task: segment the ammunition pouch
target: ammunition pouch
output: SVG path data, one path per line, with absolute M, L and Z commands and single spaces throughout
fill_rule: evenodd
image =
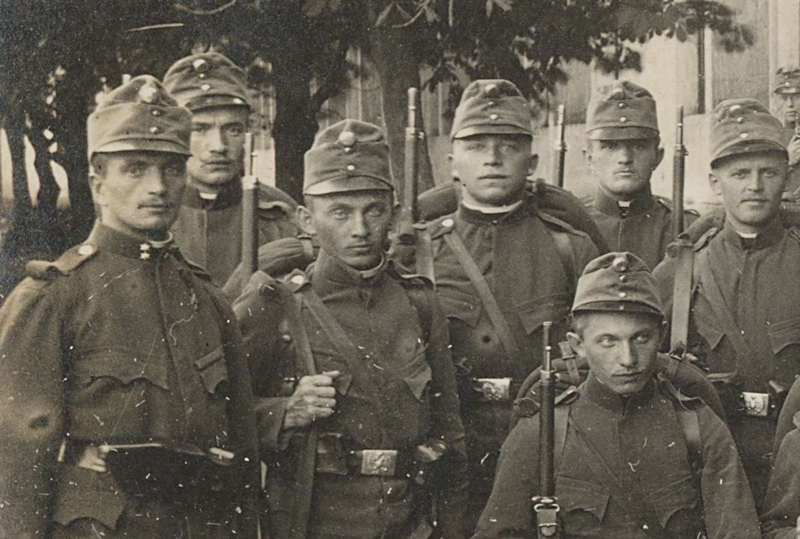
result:
M 133 496 L 189 503 L 216 499 L 229 496 L 238 490 L 239 475 L 235 454 L 217 447 L 205 451 L 193 445 L 173 442 L 152 442 L 121 444 L 99 444 L 69 442 L 60 453 L 61 462 L 102 473 L 110 473 L 119 487 L 125 492 Z

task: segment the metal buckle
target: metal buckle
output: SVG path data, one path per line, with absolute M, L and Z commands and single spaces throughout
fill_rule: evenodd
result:
M 396 471 L 398 452 L 397 450 L 376 450 L 366 449 L 361 451 L 362 455 L 360 474 L 364 475 L 381 476 L 394 476 Z
M 744 411 L 745 415 L 755 417 L 767 417 L 769 410 L 769 393 L 742 392 L 741 395 L 744 406 Z
M 511 399 L 510 389 L 512 378 L 478 378 L 473 380 L 476 385 L 475 390 L 482 394 L 484 400 L 492 402 L 507 401 Z

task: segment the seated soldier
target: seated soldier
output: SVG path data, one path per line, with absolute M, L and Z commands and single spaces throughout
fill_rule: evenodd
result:
M 565 537 L 697 537 L 704 533 L 710 538 L 760 537 L 754 503 L 733 440 L 723 422 L 700 400 L 682 396 L 664 377 L 656 375 L 657 351 L 664 332 L 664 317 L 655 280 L 642 260 L 629 253 L 609 253 L 590 262 L 579 281 L 572 309 L 573 329 L 567 336 L 577 355 L 589 363 L 589 375 L 571 400 L 562 401 L 555 409 L 555 489 Z M 537 523 L 532 499 L 540 493 L 539 417 L 522 418 L 504 443 L 491 497 L 479 521 L 475 538 L 518 538 L 535 536 Z
M 800 457 L 800 412 L 796 412 L 793 416 L 793 423 L 796 428 L 784 436 L 778 449 L 764 504 L 764 512 L 761 518 L 764 535 L 764 539 L 794 539 L 797 535 L 797 523 L 800 518 Z M 788 411 L 789 407 L 783 410 Z

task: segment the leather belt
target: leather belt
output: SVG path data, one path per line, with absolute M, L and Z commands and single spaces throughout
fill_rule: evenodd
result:
M 388 449 L 361 449 L 345 450 L 341 442 L 341 437 L 336 433 L 327 433 L 320 435 L 317 445 L 316 472 L 343 475 L 385 476 L 390 477 L 412 477 L 415 471 L 416 462 L 412 451 Z
M 770 397 L 769 393 L 748 392 L 741 392 L 740 397 L 741 402 L 743 405 L 743 412 L 746 416 L 755 417 L 767 417 L 770 410 Z
M 485 402 L 504 402 L 511 401 L 516 397 L 512 390 L 513 378 L 505 377 L 507 378 L 471 378 L 471 386 L 474 392 L 473 396 L 477 396 L 477 400 Z

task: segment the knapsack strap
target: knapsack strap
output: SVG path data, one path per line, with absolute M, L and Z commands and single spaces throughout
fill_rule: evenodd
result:
M 471 256 L 457 232 L 454 231 L 443 236 L 445 241 L 451 249 L 470 280 L 475 287 L 486 311 L 510 360 L 517 363 L 523 359 L 521 349 L 514 337 L 512 330 L 501 310 L 484 276 Z

